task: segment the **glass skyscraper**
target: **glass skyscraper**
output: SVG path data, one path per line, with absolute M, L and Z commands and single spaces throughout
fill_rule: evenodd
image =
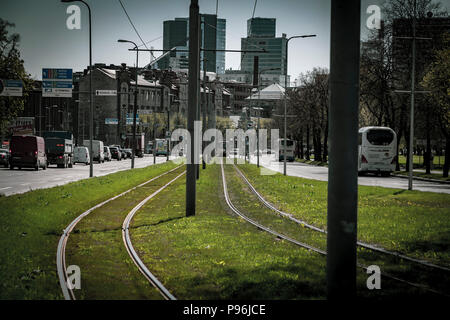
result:
M 200 14 L 201 22 L 201 47 L 207 50 L 224 50 L 226 42 L 226 19 L 217 19 L 217 15 L 205 14 Z M 180 50 L 188 50 L 189 18 L 176 18 L 173 20 L 164 21 L 163 25 L 164 29 L 163 34 L 163 49 L 168 50 L 175 47 Z M 225 73 L 225 52 L 205 51 L 201 51 L 201 59 L 206 58 L 206 71 L 210 72 Z M 172 52 L 158 62 L 159 69 L 167 69 L 168 67 L 177 68 L 188 68 L 188 52 Z M 203 70 L 203 61 L 200 62 L 201 69 Z
M 264 72 L 264 78 L 269 80 L 272 83 L 278 83 L 284 85 L 284 76 L 287 66 L 285 48 L 287 39 L 285 34 L 280 37 L 275 37 L 276 31 L 276 19 L 272 18 L 254 18 L 247 21 L 247 38 L 241 38 L 241 50 L 257 51 L 265 49 L 268 53 L 257 53 L 241 52 L 241 71 L 253 73 L 254 56 L 258 56 L 259 64 L 259 71 L 270 68 L 278 68 L 281 70 L 268 71 Z M 272 79 L 269 77 L 273 75 Z

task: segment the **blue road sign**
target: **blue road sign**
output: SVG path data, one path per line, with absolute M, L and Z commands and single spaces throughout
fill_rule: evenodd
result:
M 42 93 L 43 97 L 72 97 L 72 90 L 73 84 L 72 79 L 73 73 L 72 69 L 59 69 L 43 68 L 42 71 L 43 89 Z

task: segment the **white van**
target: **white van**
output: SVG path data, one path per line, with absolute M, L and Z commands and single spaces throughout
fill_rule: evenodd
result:
M 104 146 L 103 141 L 97 140 L 92 140 L 93 148 L 93 153 L 92 160 L 94 161 L 98 161 L 99 163 L 103 163 L 104 161 Z M 83 145 L 89 149 L 90 141 L 91 140 L 84 140 L 83 143 Z
M 78 146 L 74 148 L 73 159 L 73 163 L 83 163 L 87 165 L 90 163 L 89 149 L 87 147 L 83 146 Z

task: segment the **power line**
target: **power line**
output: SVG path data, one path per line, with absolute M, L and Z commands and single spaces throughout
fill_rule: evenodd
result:
M 118 0 L 121 6 L 129 21 L 137 35 L 145 47 L 148 49 L 148 48 L 146 44 L 140 35 L 132 21 L 125 8 L 121 0 Z M 135 67 L 138 68 L 138 66 Z M 152 53 L 151 54 L 152 56 Z
M 252 18 L 250 19 L 252 19 L 250 24 L 250 28 L 249 33 L 251 37 L 252 31 L 252 24 L 254 17 L 255 12 L 257 3 L 257 0 L 255 0 L 254 6 L 252 14 Z M 241 60 L 239 69 L 242 70 L 242 63 L 245 56 L 245 52 L 244 52 L 241 57 Z M 250 44 L 251 46 L 253 45 L 251 44 Z M 247 41 L 249 40 L 244 40 Z M 242 39 L 244 39 L 243 37 Z M 255 46 L 254 44 L 253 46 Z

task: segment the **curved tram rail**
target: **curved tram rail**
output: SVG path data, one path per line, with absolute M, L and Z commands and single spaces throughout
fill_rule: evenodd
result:
M 317 248 L 305 243 L 303 243 L 289 237 L 279 233 L 271 229 L 260 224 L 252 219 L 248 217 L 236 208 L 231 201 L 229 196 L 225 174 L 223 166 L 223 162 L 221 162 L 221 168 L 223 187 L 224 192 L 225 200 L 227 204 L 234 213 L 248 222 L 252 224 L 258 228 L 272 234 L 281 239 L 283 239 L 303 248 L 313 251 L 321 255 L 325 256 L 327 255 L 326 251 Z M 404 283 L 408 285 L 422 289 L 440 295 L 448 297 L 450 296 L 436 290 L 430 288 L 424 285 L 411 282 L 397 277 L 387 273 L 383 271 L 380 275 L 393 280 Z M 367 266 L 357 263 L 357 266 L 367 271 Z M 274 208 L 272 205 L 271 209 Z M 290 215 L 285 213 L 283 214 Z
M 177 300 L 164 286 L 148 269 L 139 257 L 134 248 L 131 241 L 129 231 L 129 226 L 131 221 L 138 210 L 146 203 L 155 196 L 162 191 L 172 183 L 178 179 L 186 173 L 186 171 L 184 171 L 152 194 L 142 201 L 129 212 L 123 223 L 122 230 L 122 235 L 125 246 L 130 256 L 138 268 L 141 273 L 150 281 L 155 288 L 157 288 L 166 300 Z
M 70 234 L 81 219 L 88 215 L 93 211 L 110 202 L 134 190 L 160 178 L 180 168 L 180 165 L 153 178 L 145 182 L 127 190 L 119 194 L 100 203 L 84 212 L 75 219 L 64 229 L 59 241 L 57 249 L 56 261 L 57 265 L 57 270 L 61 288 L 63 295 L 66 300 L 76 300 L 71 284 L 68 281 L 68 277 L 65 258 L 65 251 L 68 239 Z
M 291 214 L 278 209 L 272 204 L 265 199 L 254 187 L 237 166 L 233 164 L 234 167 L 238 173 L 251 190 L 266 207 L 274 211 L 281 216 L 285 217 L 294 222 L 312 230 L 326 234 L 327 232 L 326 230 L 313 226 L 302 220 L 297 219 Z M 359 241 L 357 241 L 357 245 L 366 249 L 393 256 L 419 264 L 432 268 L 438 269 L 446 271 L 450 271 L 450 269 L 446 267 L 434 264 L 427 261 L 415 258 L 396 252 L 391 251 L 377 246 Z

